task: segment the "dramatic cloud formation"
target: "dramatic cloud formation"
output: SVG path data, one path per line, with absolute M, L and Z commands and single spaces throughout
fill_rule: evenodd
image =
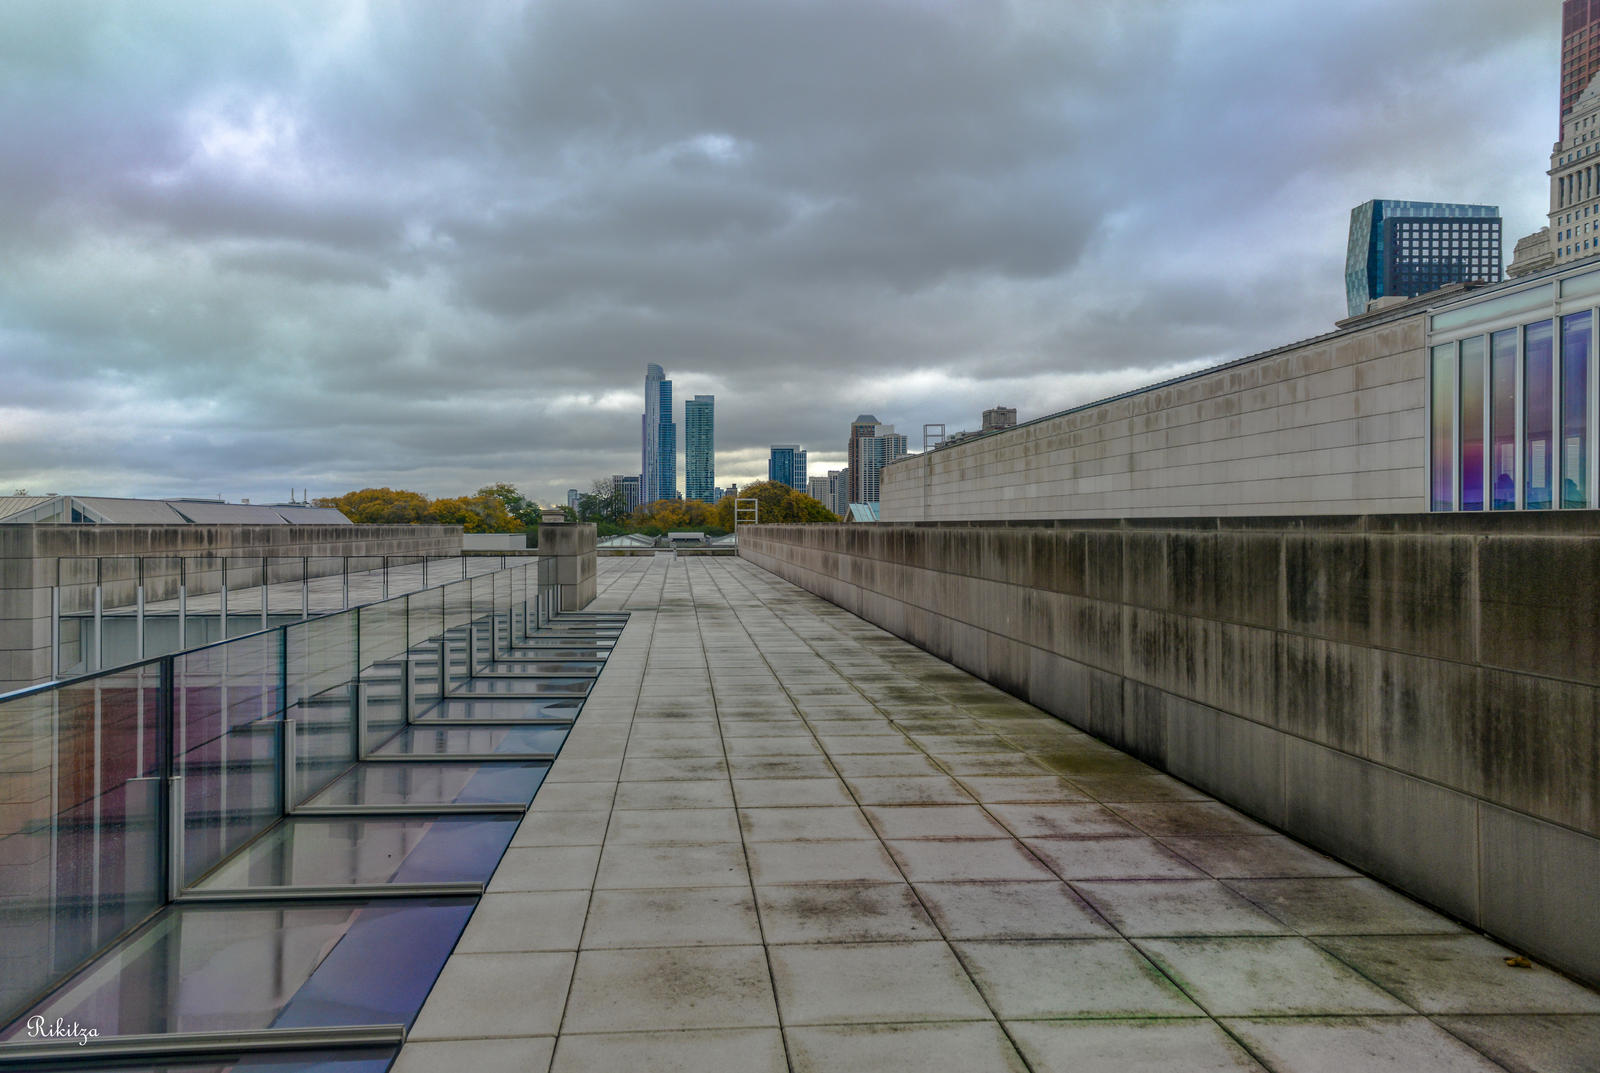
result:
M 870 411 L 918 441 L 923 421 L 975 428 L 982 407 L 1009 403 L 1025 418 L 1327 330 L 1343 311 L 1342 270 L 1349 209 L 1372 196 L 1499 203 L 1511 241 L 1543 224 L 1549 144 L 1557 132 L 1558 4 L 1468 0 L 1182 0 L 599 0 L 511 3 L 12 2 L 0 6 L 0 385 L 0 491 L 285 497 L 292 486 L 325 495 L 377 483 L 448 495 L 503 479 L 548 502 L 607 473 L 637 472 L 644 363 L 664 365 L 677 396 L 717 395 L 718 484 L 763 477 L 767 443 L 808 445 L 815 473 L 840 464 L 849 418 Z

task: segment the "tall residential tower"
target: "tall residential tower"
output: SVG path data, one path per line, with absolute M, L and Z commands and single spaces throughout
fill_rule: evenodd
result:
M 640 498 L 644 505 L 663 499 L 675 498 L 677 494 L 676 463 L 676 445 L 677 427 L 672 418 L 672 382 L 664 377 L 664 372 L 658 364 L 647 364 L 645 383 L 645 411 L 642 417 L 642 457 Z
M 714 395 L 697 395 L 685 402 L 684 438 L 685 444 L 685 499 L 710 503 L 715 502 L 714 473 Z
M 1346 280 L 1348 314 L 1353 317 L 1366 312 L 1370 302 L 1383 297 L 1414 297 L 1456 282 L 1499 283 L 1502 278 L 1502 242 L 1500 213 L 1496 206 L 1386 200 L 1372 200 L 1352 209 L 1347 253 Z

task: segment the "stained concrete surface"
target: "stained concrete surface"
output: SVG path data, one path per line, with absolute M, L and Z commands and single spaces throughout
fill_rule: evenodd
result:
M 1548 969 L 1507 966 L 1508 950 L 740 559 L 658 557 L 601 560 L 597 609 L 626 608 L 635 613 L 417 1024 L 395 1069 L 794 1071 L 1134 1071 L 1591 1070 L 1600 1067 L 1600 995 Z

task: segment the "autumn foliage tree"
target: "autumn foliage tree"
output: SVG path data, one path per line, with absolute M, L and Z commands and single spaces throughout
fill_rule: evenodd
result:
M 511 485 L 500 484 L 487 487 L 470 496 L 434 499 L 412 491 L 387 488 L 369 488 L 315 500 L 316 505 L 336 508 L 357 524 L 415 524 L 460 525 L 466 533 L 502 533 L 527 531 L 528 523 L 508 509 L 507 491 L 522 504 L 527 504 Z M 536 519 L 537 508 L 532 506 L 530 516 Z
M 737 499 L 755 499 L 758 503 L 758 520 L 763 523 L 837 523 L 841 519 L 819 501 L 780 482 L 765 481 L 751 484 L 740 489 Z M 713 506 L 714 524 L 730 531 L 734 523 L 735 500 L 730 495 Z

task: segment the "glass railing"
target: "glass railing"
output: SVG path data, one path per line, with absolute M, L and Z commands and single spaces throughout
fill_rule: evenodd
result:
M 177 1033 L 199 1047 L 206 1032 L 227 1032 L 229 1044 L 288 1054 L 291 1046 L 390 1049 L 416 1011 L 575 717 L 601 663 L 568 663 L 562 677 L 515 677 L 525 660 L 543 659 L 552 639 L 604 655 L 622 628 L 623 616 L 562 614 L 553 560 L 523 557 L 489 573 L 440 581 L 438 562 L 427 564 L 429 586 L 347 609 L 322 612 L 251 633 L 0 697 L 0 1027 L 0 1069 L 16 1067 L 32 1016 L 75 1020 L 104 1040 Z M 243 607 L 245 616 L 278 615 L 278 585 L 302 586 L 307 576 L 283 579 L 269 560 L 217 562 L 218 575 L 244 579 L 266 602 Z M 374 985 L 375 1005 L 365 1007 L 349 991 L 354 974 L 391 971 L 404 977 Z M 87 569 L 63 566 L 63 608 L 81 609 Z M 141 576 L 101 559 L 92 572 L 99 594 Z M 423 562 L 386 563 L 389 584 L 421 583 Z M 324 595 L 347 587 L 344 571 L 325 574 Z
M 511 566 L 534 562 L 532 555 L 275 557 L 211 555 L 60 557 L 52 599 L 52 667 L 58 680 L 180 651 L 414 592 L 440 587 L 449 582 L 504 572 Z

